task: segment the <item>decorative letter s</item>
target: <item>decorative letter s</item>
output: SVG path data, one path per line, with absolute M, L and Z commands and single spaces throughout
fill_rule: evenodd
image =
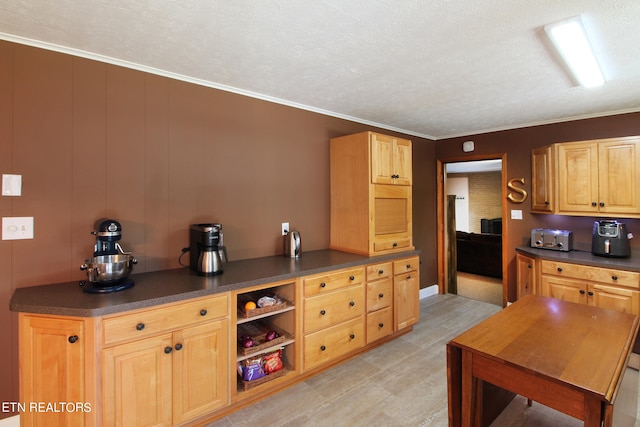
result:
M 515 192 L 520 194 L 520 197 L 515 196 L 511 193 L 508 194 L 507 198 L 511 201 L 515 203 L 522 203 L 526 200 L 528 195 L 527 191 L 522 188 L 515 186 L 515 183 L 518 182 L 524 185 L 525 181 L 525 178 L 515 178 L 508 181 L 507 187 Z

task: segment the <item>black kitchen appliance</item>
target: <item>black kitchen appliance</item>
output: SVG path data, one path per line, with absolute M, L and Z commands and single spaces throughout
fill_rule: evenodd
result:
M 592 237 L 592 252 L 594 255 L 610 257 L 630 257 L 630 245 L 629 238 L 632 237 L 628 232 L 624 223 L 620 223 L 616 220 L 602 220 L 594 222 Z
M 88 285 L 85 280 L 81 282 L 84 291 L 90 293 L 110 293 L 130 288 L 134 285 L 134 281 L 128 277 L 137 261 L 129 252 L 125 252 L 119 243 L 122 236 L 122 226 L 118 221 L 110 219 L 102 219 L 96 222 L 95 230 L 90 233 L 96 237 L 94 248 L 94 257 L 85 260 L 80 269 L 87 272 Z
M 190 225 L 190 245 L 189 249 L 190 255 L 190 268 L 200 275 L 209 276 L 223 273 L 223 257 L 226 261 L 226 249 L 223 244 L 222 225 L 215 223 L 204 223 Z

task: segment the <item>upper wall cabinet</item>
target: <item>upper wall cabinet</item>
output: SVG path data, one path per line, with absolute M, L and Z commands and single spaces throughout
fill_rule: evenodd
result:
M 330 249 L 367 255 L 375 255 L 415 249 L 412 243 L 412 146 L 411 141 L 370 132 L 356 134 L 332 139 L 330 143 L 331 217 Z
M 379 134 L 370 133 L 371 149 L 371 179 L 373 184 L 412 185 L 412 148 L 411 141 Z
M 553 182 L 554 184 L 553 173 L 553 146 L 547 146 L 534 149 L 531 156 L 532 162 L 532 210 L 538 212 L 550 213 L 554 211 Z
M 627 217 L 640 217 L 640 186 L 638 182 L 640 170 L 640 136 L 632 137 L 616 138 L 554 144 L 550 153 L 556 160 L 552 168 L 548 170 L 540 166 L 540 154 L 536 155 L 536 149 L 532 154 L 533 193 L 532 204 L 532 212 L 596 216 L 623 215 Z M 543 193 L 536 184 L 541 185 L 547 181 L 554 189 L 549 200 L 551 208 L 546 211 L 537 196 Z M 548 175 L 541 178 L 543 172 Z

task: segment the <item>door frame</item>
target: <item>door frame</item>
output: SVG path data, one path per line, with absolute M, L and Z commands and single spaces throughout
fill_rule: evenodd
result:
M 501 182 L 501 192 L 502 232 L 502 275 L 503 295 L 502 297 L 503 307 L 507 307 L 508 297 L 508 260 L 506 248 L 507 247 L 509 223 L 507 215 L 508 211 L 507 200 L 507 153 L 496 153 L 494 154 L 483 154 L 437 159 L 437 230 L 438 266 L 438 292 L 442 294 L 446 293 L 445 285 L 447 282 L 447 267 L 449 262 L 445 245 L 445 225 L 446 221 L 445 208 L 446 201 L 445 186 L 445 165 L 448 163 L 455 163 L 471 161 L 492 160 L 496 160 L 500 159 L 502 161 Z

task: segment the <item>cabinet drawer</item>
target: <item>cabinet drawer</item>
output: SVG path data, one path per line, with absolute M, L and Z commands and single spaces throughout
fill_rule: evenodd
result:
M 191 325 L 228 315 L 228 298 L 226 294 L 183 303 L 177 303 L 161 307 L 108 318 L 103 321 L 103 341 L 105 346 L 133 339 L 138 339 L 178 329 Z
M 364 314 L 364 285 L 358 285 L 324 295 L 320 295 L 304 299 L 304 332 L 308 333 L 329 327 Z
M 364 268 L 357 268 L 353 269 L 348 269 L 320 275 L 310 276 L 303 279 L 305 294 L 306 296 L 315 295 L 326 293 L 342 288 L 353 285 L 363 283 L 364 279 Z
M 396 261 L 394 261 L 393 265 L 394 275 L 412 271 L 417 271 L 419 264 L 419 257 L 411 257 L 413 258 L 408 258 Z
M 383 263 L 370 265 L 366 266 L 366 281 L 372 281 L 392 276 L 392 262 Z
M 369 314 L 367 316 L 367 344 L 375 341 L 389 335 L 393 332 L 393 311 L 391 307 L 388 307 Z
M 393 249 L 398 249 L 407 248 L 411 246 L 411 239 L 407 238 L 400 238 L 393 240 L 382 240 L 374 242 L 374 252 L 387 251 Z
M 392 305 L 393 285 L 392 278 L 390 277 L 385 279 L 367 283 L 367 312 L 375 311 Z
M 365 342 L 363 317 L 358 318 L 324 330 L 305 336 L 304 341 L 304 365 L 305 369 L 310 369 L 322 364 L 342 355 L 347 354 L 364 346 Z
M 598 282 L 606 284 L 622 286 L 640 289 L 640 274 L 635 272 L 580 265 L 575 264 L 543 260 L 541 262 L 541 270 L 542 274 L 546 274 L 579 279 L 590 282 Z

